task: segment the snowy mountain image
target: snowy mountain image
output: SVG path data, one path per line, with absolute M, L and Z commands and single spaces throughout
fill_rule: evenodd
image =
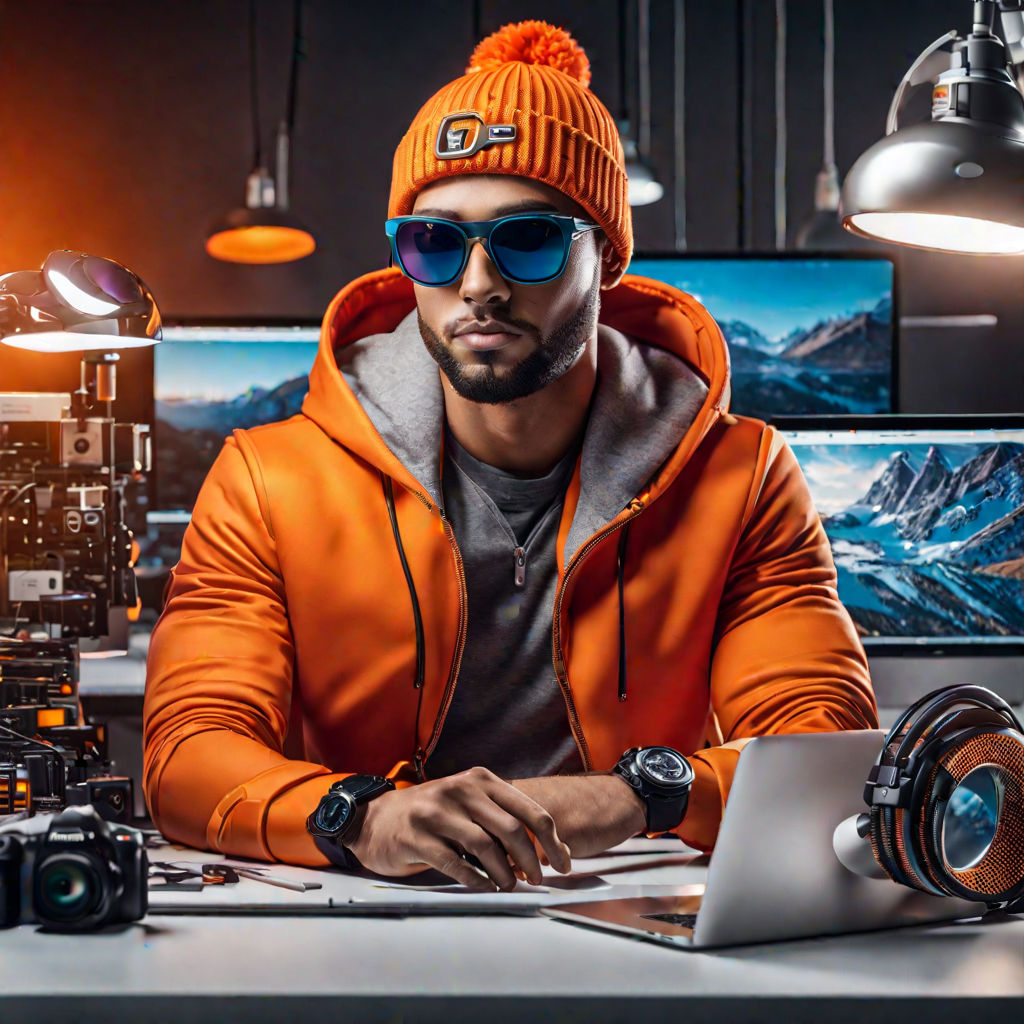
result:
M 232 430 L 245 429 L 297 415 L 308 388 L 308 374 L 318 345 L 307 342 L 268 342 L 238 343 L 177 342 L 157 347 L 155 369 L 155 424 L 156 506 L 161 509 L 191 509 L 203 480 Z
M 891 301 L 885 296 L 871 312 L 858 312 L 831 318 L 772 341 L 746 322 L 735 320 L 720 323 L 733 361 L 733 412 L 767 419 L 774 415 L 847 414 L 886 412 L 891 410 Z
M 792 444 L 815 499 L 836 561 L 840 596 L 863 636 L 921 638 L 1024 637 L 1024 434 L 1005 431 L 1017 437 L 985 442 L 981 431 L 969 441 L 933 438 L 931 443 Z
M 687 291 L 708 310 L 717 321 L 729 346 L 733 372 L 731 412 L 752 416 L 869 414 L 892 411 L 892 349 L 893 339 L 892 264 L 884 260 L 805 259 L 680 257 L 675 259 L 635 259 L 629 272 L 651 277 Z

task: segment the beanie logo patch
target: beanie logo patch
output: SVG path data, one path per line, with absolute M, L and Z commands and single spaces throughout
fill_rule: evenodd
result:
M 435 156 L 439 159 L 468 158 L 484 148 L 515 141 L 517 133 L 515 124 L 486 124 L 480 114 L 474 111 L 462 111 L 445 116 L 441 121 L 435 143 Z

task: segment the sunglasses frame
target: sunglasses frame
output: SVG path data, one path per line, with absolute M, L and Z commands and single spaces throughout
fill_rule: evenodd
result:
M 392 263 L 397 265 L 405 276 L 424 287 L 446 287 L 460 279 L 464 272 L 474 243 L 481 242 L 488 257 L 505 280 L 522 285 L 545 284 L 557 279 L 564 271 L 573 242 L 589 230 L 600 230 L 601 225 L 569 215 L 541 212 L 527 212 L 479 222 L 462 222 L 442 218 L 413 215 L 390 218 L 384 224 L 391 249 Z M 562 234 L 563 252 L 557 272 L 545 278 L 527 281 L 505 273 L 499 260 L 495 259 L 490 246 L 490 237 L 498 227 L 510 221 L 527 219 L 544 221 L 555 225 Z M 424 282 L 410 274 L 401 258 L 397 244 L 398 229 L 406 223 L 445 224 L 454 228 L 465 239 L 462 259 L 455 274 L 443 282 L 433 283 Z

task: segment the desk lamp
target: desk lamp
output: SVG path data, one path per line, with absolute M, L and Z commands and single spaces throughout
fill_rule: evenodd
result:
M 151 346 L 161 339 L 161 318 L 152 293 L 137 275 L 113 260 L 68 250 L 59 250 L 49 253 L 40 271 L 17 271 L 0 276 L 0 342 L 18 348 L 51 353 L 83 351 L 81 386 L 73 397 L 72 414 L 81 417 L 87 412 L 89 387 L 95 388 L 95 399 L 109 403 L 116 397 L 116 349 Z M 86 380 L 90 369 L 95 381 Z
M 1024 253 L 1024 98 L 1010 68 L 1020 55 L 1022 0 L 974 0 L 972 30 L 965 39 L 952 30 L 936 40 L 915 60 L 898 87 L 888 113 L 886 136 L 862 154 L 851 169 L 843 185 L 840 208 L 843 225 L 853 233 L 878 240 L 930 250 L 991 255 Z M 933 79 L 931 120 L 900 129 L 898 120 L 910 88 Z M 1009 45 L 992 31 L 998 9 Z M 951 53 L 942 48 L 952 42 Z

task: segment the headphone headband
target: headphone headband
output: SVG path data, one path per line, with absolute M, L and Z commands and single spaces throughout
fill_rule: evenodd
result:
M 979 707 L 993 711 L 1003 716 L 1009 725 L 1019 731 L 1024 728 L 1007 702 L 987 688 L 973 684 L 963 684 L 934 691 L 910 706 L 900 717 L 887 736 L 884 745 L 886 749 L 913 716 L 917 716 L 900 740 L 898 748 L 893 757 L 894 763 L 901 767 L 905 766 L 916 744 L 934 724 L 934 716 L 947 708 L 960 704 L 972 703 Z

